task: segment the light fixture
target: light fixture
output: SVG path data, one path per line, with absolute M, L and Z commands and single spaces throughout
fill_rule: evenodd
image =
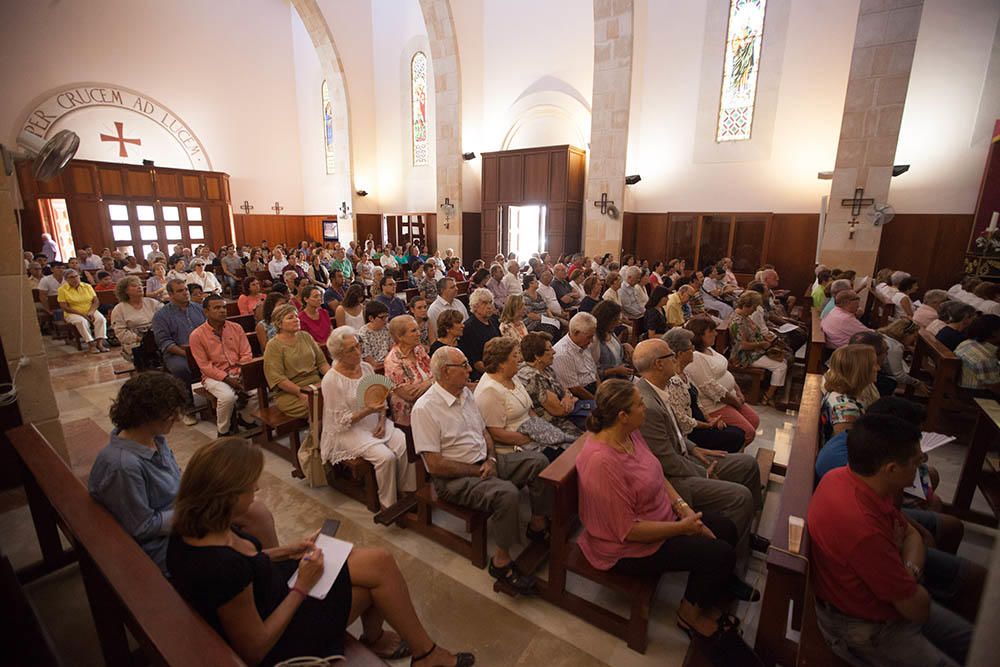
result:
M 641 175 L 637 174 L 632 175 L 625 176 L 625 183 L 630 186 L 636 184 L 641 181 Z
M 462 154 L 463 159 L 467 161 L 475 159 L 477 157 L 475 152 L 469 151 L 471 152 L 466 152 Z
M 907 172 L 910 168 L 909 163 L 904 165 L 894 165 L 892 171 L 892 176 L 894 177 L 899 176 Z
M 356 194 L 360 197 L 364 197 L 368 195 L 368 191 L 361 189 L 356 191 Z
M 445 229 L 450 229 L 451 220 L 454 214 L 456 209 L 455 205 L 450 202 L 450 198 L 446 197 L 443 204 L 439 207 L 443 210 L 445 218 L 445 224 L 444 222 Z
M 817 178 L 821 180 L 833 180 L 834 171 L 822 171 L 817 173 Z

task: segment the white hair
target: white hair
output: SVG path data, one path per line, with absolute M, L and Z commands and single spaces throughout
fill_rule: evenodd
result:
M 431 358 L 430 365 L 430 371 L 435 380 L 439 380 L 444 370 L 449 363 L 454 363 L 450 360 L 453 352 L 461 352 L 457 348 L 449 346 L 442 346 L 435 351 Z
M 597 327 L 597 320 L 593 315 L 587 312 L 579 312 L 571 318 L 569 325 L 569 332 L 572 334 L 583 334 L 595 332 Z
M 640 277 L 642 275 L 642 271 L 640 267 L 634 265 L 627 267 L 626 272 L 626 278 Z
M 493 303 L 494 299 L 493 293 L 489 290 L 485 288 L 476 288 L 469 297 L 469 305 L 470 309 L 473 309 L 481 303 L 487 303 L 485 302 Z
M 326 345 L 332 359 L 338 359 L 343 349 L 347 337 L 357 337 L 357 332 L 355 328 L 347 325 L 335 328 L 330 334 L 326 342 Z

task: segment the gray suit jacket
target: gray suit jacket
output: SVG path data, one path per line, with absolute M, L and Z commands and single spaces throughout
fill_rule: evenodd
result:
M 706 471 L 694 457 L 684 455 L 682 448 L 687 448 L 687 444 L 681 435 L 670 407 L 663 403 L 653 386 L 644 379 L 640 379 L 635 383 L 646 407 L 646 418 L 640 430 L 650 449 L 660 462 L 666 478 L 705 477 Z

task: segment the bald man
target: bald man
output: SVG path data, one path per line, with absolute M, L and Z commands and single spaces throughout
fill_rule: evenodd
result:
M 641 341 L 633 353 L 633 363 L 640 376 L 636 384 L 647 411 L 641 432 L 653 454 L 659 459 L 665 476 L 679 493 L 696 511 L 719 512 L 734 522 L 739 534 L 738 553 L 745 554 L 748 543 L 756 550 L 766 551 L 768 541 L 750 533 L 753 517 L 762 504 L 759 468 L 754 457 L 746 454 L 735 454 L 700 448 L 683 437 L 670 404 L 668 384 L 677 373 L 676 356 L 667 343 L 659 338 Z

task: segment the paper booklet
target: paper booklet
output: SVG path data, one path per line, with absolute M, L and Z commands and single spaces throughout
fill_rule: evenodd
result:
M 548 325 L 554 327 L 558 329 L 561 325 L 560 321 L 554 318 L 544 315 L 542 315 L 540 320 L 542 324 Z
M 310 597 L 321 599 L 325 598 L 342 569 L 353 547 L 351 543 L 321 534 L 316 538 L 316 546 L 323 551 L 324 567 L 322 575 L 315 585 L 307 592 Z M 289 588 L 293 588 L 296 584 L 298 576 L 298 569 L 288 581 Z
M 785 323 L 778 327 L 777 330 L 778 333 L 788 333 L 797 329 L 799 327 L 795 324 L 791 323 Z
M 922 432 L 921 449 L 923 453 L 927 453 L 943 445 L 947 444 L 956 440 L 955 437 L 939 433 L 929 432 Z
M 869 285 L 870 280 L 870 276 L 864 276 L 855 279 L 854 286 L 854 291 L 859 292 Z

